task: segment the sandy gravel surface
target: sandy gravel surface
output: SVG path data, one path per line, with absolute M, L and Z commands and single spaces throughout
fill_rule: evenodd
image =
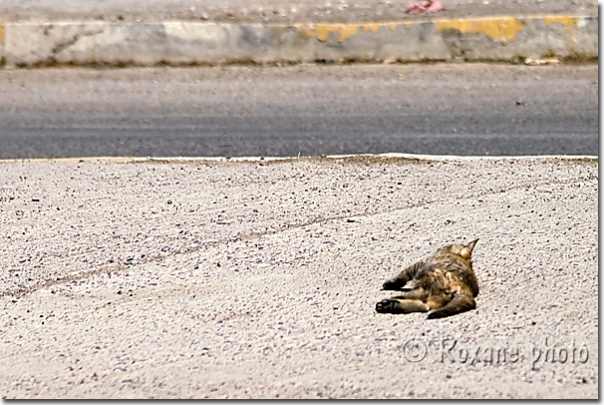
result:
M 413 160 L 358 157 L 354 160 L 306 159 L 278 162 L 233 162 L 221 161 L 124 163 L 99 161 L 0 162 L 0 292 L 3 310 L 0 333 L 0 370 L 0 395 L 8 398 L 598 398 L 598 247 L 598 160 L 542 158 Z M 426 314 L 377 315 L 374 304 L 392 293 L 379 290 L 382 282 L 405 266 L 430 254 L 440 245 L 480 238 L 472 258 L 481 289 L 476 310 L 445 319 L 426 321 Z

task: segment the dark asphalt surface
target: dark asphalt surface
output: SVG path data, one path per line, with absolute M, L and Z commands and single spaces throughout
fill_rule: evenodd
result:
M 37 158 L 107 156 L 282 156 L 394 152 L 449 155 L 598 155 L 598 65 L 543 66 L 537 67 L 478 64 L 438 64 L 434 65 L 389 65 L 261 67 L 94 69 L 52 69 L 0 71 L 0 158 Z

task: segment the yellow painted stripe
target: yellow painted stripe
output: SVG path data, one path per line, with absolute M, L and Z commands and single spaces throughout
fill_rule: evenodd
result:
M 308 37 L 314 37 L 323 42 L 327 41 L 331 33 L 335 33 L 337 36 L 336 41 L 341 42 L 352 37 L 356 36 L 361 29 L 366 32 L 376 33 L 383 28 L 387 28 L 393 31 L 395 31 L 401 23 L 376 23 L 354 24 L 319 23 L 312 26 L 305 24 L 297 25 L 297 28 L 301 29 Z
M 357 35 L 361 30 L 372 33 L 376 33 L 381 29 L 389 29 L 395 32 L 401 25 L 408 29 L 415 25 L 424 24 L 433 24 L 438 32 L 448 29 L 454 29 L 464 33 L 483 34 L 495 39 L 515 40 L 518 32 L 523 30 L 526 24 L 540 19 L 549 25 L 553 23 L 562 23 L 569 32 L 577 26 L 582 17 L 560 16 L 535 16 L 520 18 L 509 16 L 504 17 L 495 17 L 460 19 L 438 19 L 427 21 L 423 20 L 409 20 L 396 22 L 374 23 L 363 23 L 347 24 L 343 23 L 295 24 L 296 28 L 308 37 L 316 37 L 319 41 L 326 42 L 333 33 L 337 42 L 342 42 Z
M 567 33 L 570 34 L 577 26 L 579 22 L 579 17 L 557 16 L 551 16 L 543 19 L 546 24 L 550 25 L 554 23 L 562 23 L 566 28 Z
M 524 24 L 515 17 L 498 17 L 496 18 L 487 18 L 460 20 L 441 20 L 435 21 L 437 31 L 441 31 L 447 29 L 455 29 L 463 33 L 474 33 L 483 34 L 495 39 L 514 40 L 518 31 L 524 30 Z
M 356 35 L 360 29 L 360 25 L 340 24 L 316 24 L 315 28 L 308 28 L 306 31 L 306 35 L 309 37 L 317 37 L 317 39 L 323 42 L 327 41 L 329 37 L 332 32 L 339 34 L 337 41 L 342 42 L 347 39 Z
M 564 26 L 573 28 L 577 26 L 580 19 L 579 17 L 557 16 L 547 16 L 549 17 L 544 17 L 543 20 L 546 24 L 551 25 L 552 23 L 559 22 L 563 24 Z
M 0 24 L 0 45 L 4 45 L 4 41 L 5 37 L 4 32 L 5 32 L 4 27 L 4 25 Z

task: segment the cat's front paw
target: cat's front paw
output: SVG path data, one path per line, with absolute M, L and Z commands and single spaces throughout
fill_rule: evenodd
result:
M 383 299 L 383 300 L 377 303 L 376 306 L 376 311 L 379 313 L 394 313 L 395 301 L 388 299 Z

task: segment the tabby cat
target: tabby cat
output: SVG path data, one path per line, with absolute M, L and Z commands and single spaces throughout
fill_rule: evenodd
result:
M 476 308 L 475 299 L 479 291 L 477 280 L 472 268 L 471 255 L 478 238 L 466 245 L 460 244 L 447 245 L 441 248 L 433 255 L 404 269 L 395 277 L 383 283 L 383 290 L 393 290 L 402 291 L 402 295 L 383 300 L 377 303 L 376 311 L 380 313 L 404 313 L 433 311 L 428 315 L 428 319 L 440 318 L 450 316 Z M 413 289 L 402 289 L 409 281 L 413 281 Z

